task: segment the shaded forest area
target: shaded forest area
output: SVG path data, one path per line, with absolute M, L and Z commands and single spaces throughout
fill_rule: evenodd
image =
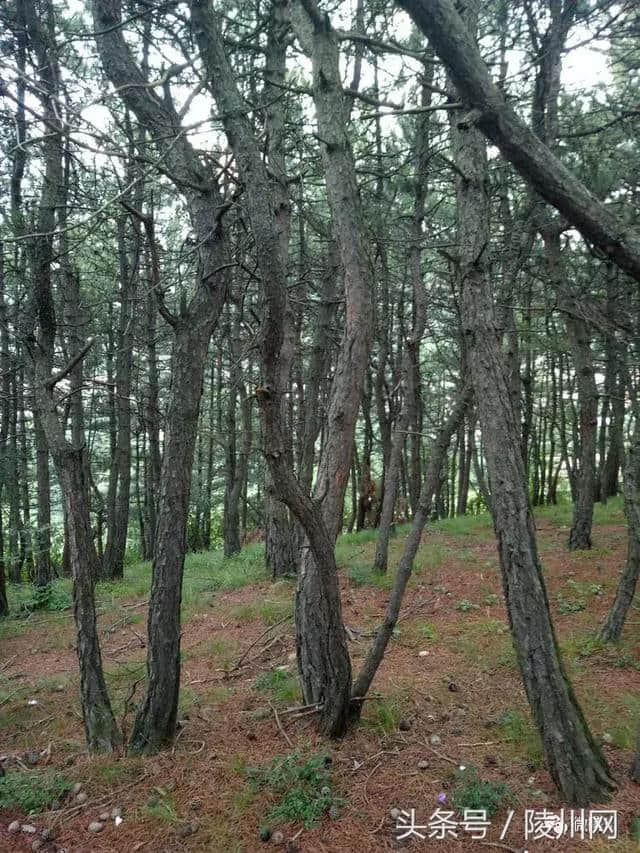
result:
M 150 841 L 126 836 L 132 850 L 178 838 L 185 849 L 253 849 L 259 834 L 231 836 L 243 796 L 229 770 L 237 760 L 252 789 L 248 812 L 266 787 L 298 795 L 271 810 L 260 834 L 294 849 L 360 850 L 345 777 L 332 790 L 331 768 L 357 750 L 399 755 L 420 737 L 444 804 L 496 813 L 510 801 L 494 751 L 465 757 L 454 780 L 446 780 L 439 727 L 460 711 L 459 748 L 494 746 L 479 722 L 486 710 L 538 783 L 515 777 L 516 797 L 578 808 L 614 801 L 629 839 L 640 837 L 640 816 L 633 811 L 640 781 L 640 684 L 635 595 L 640 565 L 640 234 L 636 150 L 640 72 L 640 13 L 632 0 L 459 0 L 368 0 L 318 5 L 317 0 L 260 0 L 255 3 L 9 0 L 0 11 L 1 264 L 0 269 L 0 638 L 0 709 L 15 744 L 34 738 L 31 753 L 5 749 L 0 804 L 12 818 L 51 810 L 59 834 L 33 838 L 34 849 L 59 849 L 66 825 L 72 850 L 99 849 L 73 835 L 89 798 L 57 772 L 58 760 L 83 761 L 85 777 L 101 766 L 132 787 L 166 769 L 178 794 L 162 787 L 146 817 L 167 819 L 167 830 Z M 57 736 L 47 745 L 19 721 L 35 674 L 46 675 L 46 632 L 78 657 L 75 677 L 67 659 L 51 660 L 57 688 L 84 729 L 81 747 L 56 703 Z M 188 756 L 212 755 L 211 732 L 219 753 L 230 743 L 206 833 L 200 816 L 186 821 Z M 238 753 L 236 720 L 245 710 L 272 766 L 244 767 L 261 756 Z M 365 784 L 360 813 L 380 822 L 380 850 L 397 847 L 381 797 L 372 810 Z M 624 733 L 594 704 L 610 686 Z M 342 824 L 325 849 L 317 821 Z M 123 819 L 96 812 L 92 833 Z M 18 846 L 29 833 L 19 822 L 5 838 Z M 220 803 L 233 796 L 236 818 L 226 820 Z M 221 681 L 204 700 L 193 687 Z M 398 798 L 403 775 L 396 770 L 389 786 Z M 462 691 L 455 708 L 431 710 Z M 256 703 L 267 693 L 267 722 Z M 121 625 L 128 642 L 112 647 Z M 472 676 L 474 646 L 481 674 Z

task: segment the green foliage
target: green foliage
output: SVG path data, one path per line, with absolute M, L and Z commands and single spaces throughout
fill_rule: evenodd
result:
M 143 811 L 151 818 L 168 823 L 174 823 L 178 821 L 179 817 L 175 802 L 172 796 L 164 789 L 160 787 L 156 787 L 146 804 Z
M 293 617 L 294 605 L 293 596 L 285 600 L 266 599 L 236 606 L 231 609 L 231 615 L 234 620 L 241 622 L 261 621 L 266 625 L 272 626 L 277 624 L 288 617 Z
M 532 723 L 516 710 L 509 709 L 503 713 L 499 719 L 498 723 L 503 733 L 504 739 L 526 755 L 535 764 L 541 763 L 542 755 L 542 750 L 539 736 Z
M 601 595 L 603 589 L 603 585 L 599 583 L 585 582 L 579 582 L 572 580 L 568 580 L 567 585 L 572 591 L 577 596 L 584 598 Z
M 566 613 L 579 612 L 585 610 L 587 605 L 584 600 L 570 599 L 565 598 L 562 593 L 558 593 L 556 597 L 559 611 L 566 614 Z
M 255 680 L 254 685 L 258 690 L 271 692 L 275 699 L 282 702 L 290 702 L 299 699 L 300 695 L 300 689 L 297 677 L 286 670 L 275 669 L 269 672 L 265 672 Z
M 317 754 L 304 761 L 296 752 L 286 756 L 277 758 L 267 764 L 257 767 L 250 767 L 246 770 L 251 789 L 255 792 L 262 789 L 267 789 L 278 796 L 278 800 L 267 812 L 267 820 L 273 823 L 288 821 L 301 822 L 308 828 L 318 821 L 333 805 L 338 805 L 341 801 L 334 795 L 331 785 L 331 772 L 328 766 L 328 757 L 324 754 Z
M 374 571 L 370 563 L 351 563 L 347 569 L 347 575 L 351 582 L 356 586 L 360 586 L 369 585 L 384 589 L 390 589 L 393 584 L 394 578 L 394 572 L 381 573 Z
M 70 580 L 58 579 L 43 587 L 39 587 L 29 584 L 11 584 L 7 587 L 11 613 L 17 618 L 30 615 L 36 611 L 60 612 L 70 609 L 73 605 Z
M 420 637 L 430 642 L 435 642 L 437 638 L 437 633 L 435 628 L 432 624 L 428 622 L 424 622 L 418 626 L 417 631 Z
M 369 703 L 365 713 L 361 718 L 361 722 L 363 726 L 374 729 L 384 735 L 397 730 L 402 713 L 398 703 L 387 700 L 376 700 Z
M 479 605 L 471 602 L 466 599 L 463 599 L 456 604 L 456 610 L 463 612 L 467 612 L 480 609 Z
M 457 770 L 455 776 L 455 785 L 452 795 L 452 800 L 456 808 L 462 813 L 465 809 L 476 810 L 484 810 L 488 818 L 494 816 L 502 805 L 511 800 L 513 795 L 507 785 L 486 780 L 480 778 L 476 767 L 472 765 Z
M 50 807 L 52 802 L 62 799 L 67 792 L 72 788 L 72 783 L 57 771 L 49 770 L 17 771 L 10 771 L 4 777 L 0 778 L 0 809 L 18 808 L 28 814 L 37 814 Z

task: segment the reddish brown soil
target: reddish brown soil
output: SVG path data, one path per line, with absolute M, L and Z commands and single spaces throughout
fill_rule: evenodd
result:
M 205 604 L 183 627 L 183 685 L 188 687 L 188 709 L 174 749 L 145 760 L 89 758 L 83 753 L 71 616 L 46 620 L 3 642 L 1 673 L 16 690 L 27 685 L 39 703 L 28 707 L 25 690 L 0 707 L 3 752 L 8 755 L 52 746 L 47 763 L 84 784 L 90 801 L 83 809 L 73 809 L 70 798 L 62 810 L 32 819 L 39 829 L 51 826 L 58 846 L 75 853 L 177 853 L 181 851 L 221 851 L 298 850 L 307 853 L 363 853 L 401 849 L 447 851 L 524 850 L 523 817 L 525 809 L 561 809 L 550 778 L 541 766 L 534 766 L 524 741 L 509 742 L 499 720 L 506 710 L 529 716 L 508 636 L 493 542 L 488 528 L 467 535 L 427 534 L 418 562 L 433 549 L 446 549 L 437 567 L 420 573 L 407 592 L 405 613 L 374 686 L 397 725 L 376 726 L 377 700 L 365 704 L 364 722 L 336 744 L 317 737 L 311 715 L 295 721 L 285 714 L 280 718 L 295 749 L 305 756 L 322 751 L 331 755 L 335 790 L 344 800 L 338 819 L 326 818 L 314 828 L 280 826 L 287 840 L 297 835 L 294 847 L 260 842 L 257 831 L 275 797 L 266 793 L 249 796 L 245 768 L 291 751 L 269 709 L 269 694 L 255 688 L 256 676 L 277 666 L 292 665 L 294 642 L 291 622 L 276 627 L 248 653 L 244 666 L 229 672 L 235 661 L 267 628 L 261 621 L 248 619 L 238 607 L 293 593 L 265 583 L 217 595 L 212 607 Z M 616 524 L 597 527 L 593 553 L 569 555 L 564 548 L 567 531 L 544 520 L 539 525 L 539 538 L 556 626 L 572 681 L 595 735 L 636 722 L 628 698 L 640 695 L 640 639 L 634 610 L 621 651 L 587 649 L 583 642 L 607 611 L 625 555 L 626 531 Z M 507 783 L 514 796 L 515 819 L 504 841 L 498 840 L 508 809 L 499 811 L 484 842 L 463 838 L 398 844 L 390 808 L 415 809 L 418 820 L 425 824 L 439 804 L 437 795 L 449 793 L 456 764 L 476 764 L 484 778 Z M 144 625 L 116 625 L 127 613 L 143 613 L 145 609 L 120 607 L 100 617 L 106 669 L 117 665 L 122 678 L 110 683 L 119 717 L 123 698 L 142 671 Z M 640 813 L 640 788 L 626 779 L 633 752 L 617 743 L 603 748 L 621 787 L 605 808 L 617 810 L 621 836 L 626 834 L 632 817 Z M 368 632 L 383 613 L 388 592 L 368 586 L 355 587 L 344 575 L 341 580 L 346 624 Z M 528 842 L 529 851 L 638 850 L 632 841 L 590 843 L 566 838 Z M 0 814 L 0 851 L 31 850 L 31 840 L 8 835 L 6 827 L 18 814 Z M 115 804 L 123 808 L 124 822 L 117 828 L 111 820 L 98 836 L 87 833 L 88 823 Z M 581 597 L 568 582 L 603 585 L 601 594 L 586 593 L 587 609 L 568 613 L 566 603 Z M 153 797 L 172 802 L 168 821 L 148 813 L 145 809 Z M 364 657 L 369 639 L 363 637 L 351 643 L 354 671 Z M 192 819 L 198 822 L 196 833 L 181 837 L 181 829 Z M 481 605 L 465 612 L 458 607 L 464 600 Z M 424 636 L 425 622 L 435 633 L 435 641 Z M 434 733 L 442 739 L 435 749 L 428 742 Z M 423 758 L 430 766 L 417 769 Z

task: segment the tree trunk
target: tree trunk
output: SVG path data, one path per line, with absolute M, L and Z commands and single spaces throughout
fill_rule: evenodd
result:
M 203 378 L 209 341 L 216 318 L 209 317 L 204 321 L 181 321 L 175 328 L 172 378 L 163 463 L 161 473 L 148 625 L 147 694 L 134 723 L 130 744 L 134 752 L 152 753 L 168 745 L 173 739 L 177 717 L 180 679 L 180 607 L 185 554 L 190 486 Z
M 574 504 L 574 515 L 568 543 L 569 550 L 591 549 L 591 534 L 595 496 L 597 411 L 598 397 L 587 325 L 583 319 L 570 312 L 566 319 L 567 331 L 573 355 L 579 397 L 580 453 L 576 500 Z
M 109 579 L 121 578 L 124 573 L 124 560 L 126 549 L 129 515 L 131 468 L 131 409 L 130 400 L 132 377 L 133 339 L 133 307 L 135 300 L 135 283 L 138 277 L 138 267 L 141 255 L 141 242 L 138 221 L 134 222 L 135 243 L 132 264 L 129 260 L 125 239 L 123 217 L 118 219 L 118 237 L 120 260 L 120 311 L 118 327 L 115 384 L 116 439 L 114 454 L 114 469 L 112 473 L 116 486 L 108 530 L 104 559 L 104 576 Z
M 500 345 L 490 286 L 488 178 L 485 141 L 464 117 L 452 120 L 452 150 L 458 171 L 457 196 L 461 313 L 467 353 L 483 433 L 492 488 L 493 514 L 505 596 L 515 649 L 533 716 L 539 730 L 548 769 L 566 802 L 580 804 L 601 800 L 614 787 L 605 759 L 589 731 L 562 666 L 551 619 L 545 586 L 537 551 L 534 525 L 529 503 L 517 424 L 511 402 L 506 363 Z M 477 26 L 477 0 L 466 4 L 465 15 L 474 34 Z M 477 56 L 477 49 L 464 29 L 466 40 Z M 428 29 L 425 16 L 418 17 L 420 25 Z M 456 26 L 462 27 L 462 21 L 455 15 Z M 459 94 L 467 97 L 464 85 Z

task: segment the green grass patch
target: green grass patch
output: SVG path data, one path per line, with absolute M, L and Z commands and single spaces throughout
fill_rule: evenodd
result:
M 271 693 L 273 698 L 281 702 L 294 702 L 300 699 L 301 693 L 298 678 L 287 670 L 276 669 L 271 671 L 263 673 L 255 680 L 254 685 L 257 690 Z
M 461 767 L 456 771 L 452 799 L 453 803 L 461 814 L 466 810 L 482 810 L 486 812 L 487 819 L 494 816 L 504 804 L 513 800 L 513 795 L 506 784 L 494 782 L 480 778 L 477 768 L 472 765 Z
M 458 516 L 453 518 L 443 519 L 430 523 L 429 528 L 443 533 L 447 533 L 454 536 L 487 536 L 492 535 L 492 524 L 490 515 L 485 511 L 476 515 L 470 515 Z
M 238 622 L 250 622 L 259 621 L 268 626 L 272 626 L 277 624 L 288 618 L 292 618 L 294 613 L 294 601 L 292 596 L 286 600 L 274 599 L 268 599 L 235 606 L 230 610 L 230 614 L 233 619 Z
M 54 612 L 60 612 L 70 610 L 73 604 L 71 586 L 71 581 L 67 579 L 57 579 L 43 587 L 38 587 L 32 584 L 8 584 L 7 592 L 10 609 L 10 614 L 17 618 L 28 616 L 37 611 Z
M 250 789 L 255 792 L 265 790 L 277 796 L 277 801 L 267 810 L 266 821 L 275 824 L 288 821 L 303 823 L 305 827 L 309 828 L 325 815 L 332 806 L 337 806 L 341 801 L 334 795 L 328 757 L 324 754 L 318 754 L 304 760 L 296 752 L 283 757 L 279 757 L 267 764 L 256 767 L 249 767 L 246 771 L 248 777 Z M 264 827 L 260 832 L 268 831 L 268 827 Z
M 176 804 L 173 796 L 162 787 L 155 787 L 143 809 L 144 814 L 156 821 L 160 821 L 166 823 L 175 823 L 179 820 L 179 816 Z
M 373 570 L 371 563 L 350 563 L 347 568 L 347 575 L 350 581 L 357 587 L 368 585 L 377 587 L 381 589 L 390 589 L 393 584 L 395 576 L 393 571 L 388 571 L 385 573 L 380 573 Z
M 427 622 L 423 622 L 414 627 L 418 637 L 429 642 L 437 642 L 437 634 L 434 624 Z
M 513 747 L 517 752 L 526 756 L 536 767 L 542 763 L 542 747 L 538 733 L 530 720 L 526 718 L 518 710 L 508 709 L 499 717 L 498 724 L 502 732 L 503 739 Z
M 9 771 L 4 777 L 0 778 L 0 809 L 18 808 L 28 814 L 37 814 L 50 807 L 53 802 L 61 800 L 73 785 L 65 776 L 54 770 L 45 770 L 21 771 Z
M 97 756 L 82 769 L 86 781 L 92 781 L 100 787 L 126 783 L 134 781 L 144 773 L 144 764 L 141 758 L 133 756 L 118 758 L 110 756 Z

